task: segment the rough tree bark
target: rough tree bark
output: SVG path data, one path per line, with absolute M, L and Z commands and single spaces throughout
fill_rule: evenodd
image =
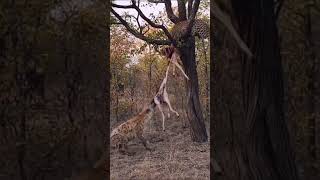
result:
M 188 76 L 190 80 L 186 82 L 187 102 L 187 117 L 189 121 L 190 125 L 190 129 L 191 135 L 192 140 L 196 142 L 206 142 L 208 137 L 207 136 L 203 115 L 199 98 L 199 88 L 198 77 L 196 68 L 195 53 L 195 40 L 192 36 L 185 40 L 185 45 L 179 49 L 181 54 L 181 59 L 185 68 L 185 71 Z
M 314 74 L 314 91 L 313 93 L 314 103 L 315 111 L 314 109 L 315 115 L 315 139 L 316 141 L 315 146 L 316 156 L 317 160 L 319 160 L 320 154 L 320 107 L 320 58 L 320 34 L 318 33 L 320 28 L 320 23 L 318 19 L 320 18 L 320 10 L 318 7 L 317 13 L 311 13 L 310 22 L 312 25 L 310 30 L 312 35 L 310 38 L 311 38 L 314 44 L 313 45 L 314 58 L 312 64 L 313 62 L 314 68 L 313 70 Z M 313 12 L 315 11 L 310 11 Z
M 274 13 L 274 1 L 270 0 L 247 0 L 246 2 L 233 0 L 232 3 L 235 17 L 234 22 L 238 25 L 240 33 L 245 40 L 255 57 L 250 60 L 238 51 L 235 57 L 231 59 L 226 58 L 221 61 L 215 61 L 214 64 L 212 93 L 213 97 L 211 109 L 213 110 L 212 121 L 213 129 L 214 157 L 222 168 L 224 172 L 221 174 L 213 173 L 213 178 L 217 180 L 231 180 L 235 179 L 242 180 L 282 180 L 287 179 L 294 180 L 298 179 L 293 153 L 290 144 L 289 135 L 284 117 L 283 106 L 283 88 L 282 69 L 277 30 Z
M 310 117 L 309 120 L 309 137 L 308 148 L 311 159 L 316 160 L 317 156 L 316 149 L 316 98 L 315 100 L 316 92 L 315 84 L 316 80 L 316 55 L 314 50 L 314 46 L 312 30 L 312 20 L 311 7 L 309 4 L 306 8 L 305 27 L 305 35 L 306 39 L 305 43 L 306 51 L 306 57 L 309 61 L 309 67 L 306 72 L 308 77 L 308 88 L 309 94 L 307 98 L 307 105 L 309 112 Z

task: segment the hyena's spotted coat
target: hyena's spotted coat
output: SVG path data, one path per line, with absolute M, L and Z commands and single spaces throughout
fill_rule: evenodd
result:
M 116 147 L 119 151 L 119 152 L 123 154 L 131 155 L 134 153 L 129 153 L 127 147 L 127 143 L 135 138 L 138 138 L 142 143 L 147 150 L 152 150 L 147 146 L 147 142 L 145 139 L 143 135 L 144 126 L 144 122 L 150 120 L 154 112 L 156 105 L 153 99 L 149 106 L 141 112 L 136 116 L 132 118 L 121 124 L 111 132 L 111 137 L 110 135 L 111 141 L 111 145 Z

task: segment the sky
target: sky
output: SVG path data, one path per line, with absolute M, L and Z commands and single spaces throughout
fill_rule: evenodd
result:
M 152 3 L 148 3 L 148 1 L 146 0 L 142 0 L 140 1 L 141 3 L 140 8 L 144 14 L 148 17 L 150 17 L 151 12 L 152 13 L 156 16 L 159 15 L 160 12 L 165 12 L 165 7 L 164 3 L 157 3 L 159 4 Z M 121 15 L 122 15 L 126 12 L 130 14 L 131 15 L 137 16 L 137 13 L 135 9 L 128 9 L 114 8 L 115 11 Z M 114 0 L 113 3 L 120 5 L 129 5 L 131 4 L 131 0 Z M 176 0 L 172 0 L 172 8 L 177 7 L 177 2 Z M 204 13 L 208 15 L 209 15 L 209 7 Z M 142 24 L 145 22 L 141 19 L 143 18 L 139 18 L 139 22 Z
M 158 3 L 157 5 L 154 3 L 147 3 L 147 0 L 141 0 L 141 6 L 140 8 L 144 14 L 148 17 L 149 17 L 152 12 L 155 16 L 159 15 L 159 12 L 163 12 L 165 11 L 165 7 L 164 3 Z M 114 8 L 115 11 L 121 15 L 122 15 L 126 12 L 127 12 L 131 15 L 137 16 L 137 13 L 135 9 L 126 9 Z M 112 3 L 116 4 L 121 5 L 129 5 L 131 4 L 131 0 L 116 0 Z M 173 0 L 172 3 L 172 7 L 176 7 L 178 2 Z M 142 21 L 140 17 L 139 23 L 143 23 L 143 20 Z M 150 5 L 147 5 L 148 4 Z

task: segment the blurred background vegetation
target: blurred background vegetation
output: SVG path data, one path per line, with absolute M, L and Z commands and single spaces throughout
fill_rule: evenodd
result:
M 320 25 L 319 21 L 320 15 L 320 0 L 289 0 L 284 1 L 282 9 L 279 15 L 278 24 L 281 41 L 281 52 L 284 71 L 285 93 L 286 116 L 292 138 L 294 148 L 296 155 L 298 170 L 303 179 L 320 179 L 320 88 L 320 66 L 319 62 L 320 38 Z
M 104 4 L 97 1 L 80 1 L 18 0 L 14 1 L 6 0 L 0 2 L 0 101 L 0 154 L 0 179 L 62 179 L 70 176 L 74 172 L 93 164 L 105 149 L 105 139 L 107 134 L 106 119 L 107 75 L 108 31 L 108 14 Z

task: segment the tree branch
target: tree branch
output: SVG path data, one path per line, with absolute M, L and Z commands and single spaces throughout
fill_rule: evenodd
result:
M 147 43 L 161 45 L 170 45 L 171 43 L 171 41 L 169 40 L 158 40 L 150 38 L 145 36 L 141 33 L 137 32 L 135 29 L 131 28 L 129 24 L 117 13 L 111 8 L 111 11 L 117 18 L 121 23 L 121 24 L 125 26 L 128 31 L 136 37 L 147 42 Z
M 179 18 L 182 22 L 183 21 L 187 19 L 186 14 L 185 0 L 178 0 L 178 6 Z
M 191 12 L 191 13 L 188 20 L 189 20 L 189 23 L 187 29 L 187 33 L 188 35 L 191 31 L 195 18 L 197 12 L 199 7 L 200 1 L 201 0 L 194 0 L 194 4 L 192 9 Z
M 148 0 L 148 2 L 153 3 L 165 3 L 165 0 Z
M 132 0 L 133 3 L 130 5 L 125 6 L 123 5 L 119 5 L 112 3 L 111 4 L 112 7 L 128 9 L 128 8 L 132 8 L 136 10 L 137 11 L 139 16 L 149 24 L 153 27 L 155 28 L 162 29 L 167 37 L 169 38 L 169 40 L 173 41 L 173 39 L 171 35 L 165 26 L 158 24 L 155 23 L 145 16 L 145 15 L 141 10 L 136 4 L 135 0 Z
M 134 4 L 133 3 L 134 8 L 143 19 L 153 27 L 156 28 L 162 29 L 168 38 L 172 41 L 173 41 L 173 39 L 171 35 L 168 30 L 167 30 L 165 26 L 157 24 L 152 21 L 144 15 L 144 14 L 139 7 Z M 134 3 L 134 0 L 133 1 Z
M 179 18 L 174 14 L 171 6 L 171 0 L 164 0 L 166 10 L 168 18 L 174 23 L 177 24 L 175 23 L 179 22 Z
M 129 5 L 120 5 L 112 3 L 111 2 L 111 6 L 117 8 L 127 9 L 134 8 L 134 5 L 133 4 Z
M 193 1 L 194 0 L 188 0 L 188 19 L 190 17 L 192 9 Z

